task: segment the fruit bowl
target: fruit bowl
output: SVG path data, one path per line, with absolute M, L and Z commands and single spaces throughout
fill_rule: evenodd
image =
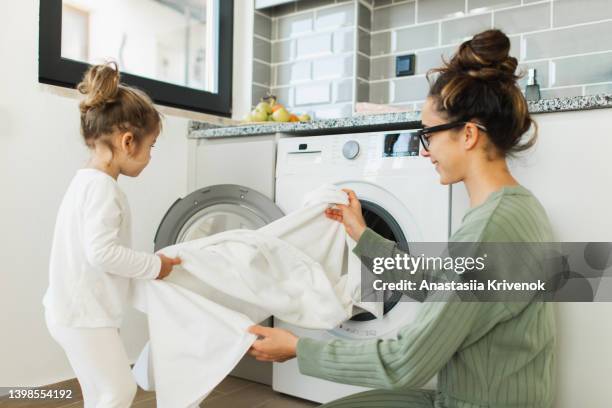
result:
M 311 119 L 308 114 L 303 114 L 299 116 L 287 110 L 282 104 L 278 103 L 277 99 L 274 95 L 270 95 L 261 99 L 257 106 L 244 118 L 243 123 L 248 124 L 285 123 L 309 122 Z

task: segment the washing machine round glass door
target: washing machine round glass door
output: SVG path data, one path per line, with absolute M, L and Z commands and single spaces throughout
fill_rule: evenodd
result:
M 216 185 L 197 190 L 183 198 L 177 200 L 167 212 L 161 222 L 155 237 L 155 251 L 167 246 L 209 236 L 221 232 L 234 229 L 257 229 L 283 216 L 282 212 L 273 201 L 256 191 L 243 186 L 235 185 Z
M 410 222 L 410 214 L 407 208 L 391 193 L 376 185 L 366 182 L 343 182 L 337 184 L 342 187 L 353 189 L 359 198 L 367 226 L 385 238 L 398 243 L 400 249 L 409 252 L 409 239 L 416 240 L 420 238 L 414 222 Z M 394 336 L 399 328 L 414 320 L 421 304 L 394 292 L 385 293 L 383 308 L 383 317 L 378 319 L 372 314 L 368 312 L 359 313 L 329 332 L 335 336 L 356 339 L 377 338 Z M 413 233 L 408 236 L 409 232 Z

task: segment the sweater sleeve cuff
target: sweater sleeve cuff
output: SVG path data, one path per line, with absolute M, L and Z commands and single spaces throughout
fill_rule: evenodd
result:
M 150 279 L 156 279 L 159 274 L 161 270 L 161 258 L 157 255 L 153 255 L 154 260 L 153 258 L 151 264 L 151 266 L 150 275 L 151 273 Z
M 353 252 L 358 256 L 371 256 L 373 255 L 377 257 L 388 255 L 392 253 L 395 243 L 384 238 L 369 228 L 366 228 L 362 234 L 357 244 L 353 249 Z
M 319 362 L 323 347 L 325 346 L 325 342 L 315 340 L 308 338 L 299 338 L 297 346 L 297 357 L 299 370 L 301 374 L 312 376 L 317 376 L 321 371 L 320 363 Z

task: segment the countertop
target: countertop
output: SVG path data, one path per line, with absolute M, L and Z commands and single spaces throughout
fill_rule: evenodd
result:
M 390 130 L 409 129 L 418 127 L 420 122 L 420 112 L 400 112 L 386 114 L 364 115 L 334 119 L 317 120 L 309 122 L 277 123 L 248 124 L 222 127 L 202 122 L 190 121 L 188 138 L 198 139 L 202 138 L 206 139 L 232 137 L 252 136 L 268 134 L 283 133 L 299 136 L 332 134 L 384 130 Z M 612 94 L 595 95 L 543 100 L 535 102 L 529 102 L 529 111 L 534 114 L 607 108 L 612 108 Z

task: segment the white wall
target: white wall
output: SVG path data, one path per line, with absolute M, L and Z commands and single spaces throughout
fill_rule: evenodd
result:
M 63 194 L 75 171 L 84 164 L 88 156 L 79 134 L 78 103 L 75 92 L 38 84 L 38 24 L 39 4 L 37 0 L 11 2 L 0 7 L 10 15 L 0 27 L 0 47 L 3 57 L 0 67 L 0 181 L 0 263 L 0 387 L 44 385 L 75 377 L 63 353 L 48 333 L 44 321 L 41 300 L 48 283 L 48 257 L 56 213 Z M 120 183 L 128 195 L 133 214 L 134 246 L 142 250 L 152 250 L 155 231 L 164 213 L 177 197 L 187 194 L 189 146 L 194 144 L 186 139 L 188 118 L 221 122 L 219 118 L 167 108 L 160 108 L 165 115 L 164 131 L 154 149 L 151 164 L 138 179 L 120 178 Z M 146 337 L 146 324 L 142 314 L 134 311 L 128 313 L 121 331 L 130 357 L 134 360 Z M 237 39 L 242 38 L 242 27 L 238 26 Z M 238 77 L 235 86 L 243 87 Z M 249 41 L 242 49 L 250 47 Z

